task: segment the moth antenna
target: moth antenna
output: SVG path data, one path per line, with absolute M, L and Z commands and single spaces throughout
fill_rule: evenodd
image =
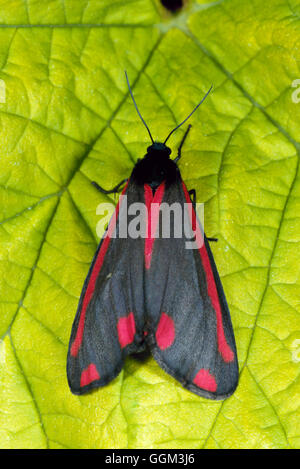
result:
M 148 132 L 151 139 L 152 143 L 154 143 L 154 141 L 152 137 L 151 133 L 139 110 L 135 101 L 132 91 L 130 87 L 128 76 L 126 71 L 125 70 L 125 74 L 130 94 L 136 109 L 139 116 L 146 128 Z
M 184 120 L 171 131 L 165 140 L 164 143 L 165 144 L 172 134 L 174 132 L 189 119 L 192 115 L 198 108 L 206 98 L 212 89 L 213 87 L 212 84 L 210 88 L 205 95 L 193 110 Z

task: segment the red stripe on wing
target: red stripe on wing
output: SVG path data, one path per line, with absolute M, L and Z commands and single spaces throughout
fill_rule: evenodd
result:
M 211 300 L 214 309 L 216 314 L 217 326 L 217 334 L 218 348 L 220 353 L 222 357 L 225 362 L 230 362 L 234 360 L 234 354 L 227 342 L 225 336 L 223 327 L 221 305 L 220 307 L 219 297 L 210 261 L 205 245 L 202 233 L 197 219 L 196 228 L 196 240 L 206 277 L 207 287 L 208 294 Z M 190 197 L 186 187 L 182 180 L 182 185 L 187 203 L 191 203 Z M 193 215 L 191 218 L 191 222 L 193 222 L 193 216 L 197 217 L 193 208 Z
M 96 283 L 97 278 L 102 267 L 104 259 L 106 253 L 113 233 L 115 229 L 120 207 L 123 197 L 128 185 L 128 182 L 123 190 L 118 202 L 114 215 L 111 221 L 110 221 L 106 235 L 104 238 L 100 249 L 92 272 L 90 278 L 85 294 L 82 305 L 79 322 L 75 338 L 72 344 L 70 352 L 72 356 L 77 356 L 80 347 L 82 342 L 86 312 L 87 307 L 93 295 Z
M 164 181 L 156 190 L 154 196 L 151 187 L 147 184 L 144 185 L 144 196 L 148 214 L 146 231 L 147 235 L 145 241 L 145 264 L 146 270 L 150 268 L 151 261 L 153 248 L 153 244 L 155 239 L 155 235 L 159 218 L 160 205 L 162 201 L 164 195 L 165 187 Z

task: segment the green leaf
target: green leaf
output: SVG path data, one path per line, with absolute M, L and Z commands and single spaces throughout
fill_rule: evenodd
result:
M 83 2 L 54 0 L 45 2 L 15 0 L 13 9 L 7 0 L 0 0 L 0 78 L 5 86 L 5 102 L 0 102 L 0 246 L 0 447 L 9 448 L 300 448 L 300 404 L 299 355 L 300 219 L 299 135 L 300 105 L 292 100 L 292 82 L 300 78 L 299 31 L 300 7 L 298 1 L 225 0 L 219 2 L 191 1 L 177 17 L 165 12 L 157 0 L 91 0 Z M 109 386 L 82 397 L 71 395 L 66 380 L 66 356 L 71 327 L 82 286 L 97 244 L 97 204 L 110 199 L 94 190 L 91 179 L 108 188 L 129 175 L 136 160 L 144 155 L 149 139 L 130 100 L 123 69 L 127 69 L 136 100 L 155 138 L 161 139 L 183 119 L 213 83 L 215 90 L 192 118 L 193 127 L 184 148 L 180 168 L 189 188 L 196 188 L 199 201 L 205 202 L 205 230 L 220 241 L 212 246 L 231 311 L 240 364 L 240 382 L 236 393 L 224 402 L 211 402 L 186 391 L 151 359 L 142 364 L 129 357 L 120 375 Z M 179 129 L 169 142 L 174 152 L 185 129 Z

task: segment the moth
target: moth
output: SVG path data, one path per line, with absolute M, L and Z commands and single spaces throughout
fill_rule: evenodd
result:
M 171 131 L 163 143 L 154 141 L 150 131 L 136 104 L 125 72 L 129 91 L 138 114 L 146 128 L 152 142 L 143 158 L 138 160 L 129 178 L 122 181 L 111 190 L 105 190 L 94 181 L 93 185 L 105 194 L 122 191 L 113 216 L 95 254 L 84 284 L 71 333 L 67 361 L 67 378 L 72 393 L 79 395 L 108 384 L 121 372 L 126 356 L 149 350 L 161 368 L 193 393 L 214 400 L 228 398 L 236 389 L 238 382 L 238 360 L 234 335 L 229 310 L 209 243 L 215 239 L 206 237 L 195 210 L 196 190 L 188 190 L 181 176 L 178 164 L 181 158 L 181 150 L 191 126 L 187 128 L 179 146 L 177 156 L 171 160 L 171 150 L 166 144 L 171 135 L 188 120 L 208 95 L 212 86 L 188 117 Z M 174 204 L 187 214 L 196 244 L 193 249 L 187 249 L 187 236 L 175 236 L 175 223 L 168 236 L 158 236 L 155 226 L 159 226 L 162 204 Z M 121 214 L 125 196 L 127 204 L 143 203 L 147 210 L 144 220 L 145 237 L 118 236 L 121 230 Z

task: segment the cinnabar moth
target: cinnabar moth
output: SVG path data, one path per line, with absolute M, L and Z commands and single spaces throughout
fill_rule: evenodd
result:
M 115 214 L 108 226 L 106 235 L 102 238 L 85 281 L 72 329 L 67 360 L 67 375 L 71 392 L 79 395 L 107 384 L 121 372 L 125 357 L 129 354 L 142 352 L 148 348 L 161 368 L 178 380 L 185 388 L 201 396 L 212 399 L 225 399 L 235 391 L 238 381 L 238 362 L 235 341 L 228 307 L 209 243 L 196 214 L 190 195 L 183 181 L 177 164 L 180 159 L 182 146 L 191 126 L 187 130 L 180 144 L 177 157 L 170 160 L 171 150 L 165 144 L 174 131 L 184 123 L 202 103 L 211 89 L 186 119 L 173 129 L 163 143 L 155 142 L 135 103 L 126 73 L 127 83 L 136 109 L 150 136 L 152 143 L 143 159 L 138 160 L 129 179 L 123 181 L 110 191 L 106 191 L 95 183 L 96 187 L 104 193 L 117 192 L 120 187 L 125 184 L 117 206 Z M 149 209 L 158 205 L 154 216 L 157 222 L 162 202 L 192 207 L 190 223 L 196 220 L 196 233 L 201 242 L 196 249 L 186 249 L 184 236 L 175 238 L 173 229 L 170 237 L 154 237 L 149 228 L 153 221 L 148 212 L 146 237 L 135 238 L 114 236 L 120 229 L 119 213 L 124 195 L 127 195 L 127 205 L 141 201 Z

